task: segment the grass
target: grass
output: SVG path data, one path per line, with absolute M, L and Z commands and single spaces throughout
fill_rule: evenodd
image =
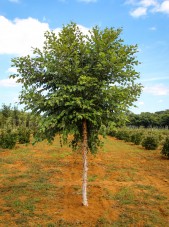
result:
M 123 227 L 138 226 L 142 227 L 159 226 L 167 226 L 169 222 L 169 194 L 168 187 L 169 179 L 168 175 L 169 169 L 168 161 L 162 159 L 158 150 L 151 152 L 146 151 L 139 146 L 135 146 L 109 137 L 104 140 L 105 144 L 98 154 L 94 156 L 88 155 L 89 164 L 88 183 L 89 206 L 86 210 L 81 204 L 82 188 L 82 159 L 81 154 L 73 154 L 68 146 L 60 147 L 58 137 L 51 146 L 45 142 L 40 143 L 34 146 L 30 145 L 19 145 L 13 150 L 2 150 L 0 160 L 0 226 L 34 226 L 38 227 L 77 226 L 90 226 Z
M 88 177 L 88 182 L 92 182 L 97 181 L 95 180 L 99 177 L 96 175 L 92 175 Z
M 116 200 L 122 205 L 132 204 L 136 204 L 135 199 L 134 191 L 130 188 L 132 187 L 123 187 L 115 194 L 114 199 Z

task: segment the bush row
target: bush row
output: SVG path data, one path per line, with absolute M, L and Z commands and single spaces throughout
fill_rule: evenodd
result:
M 118 128 L 120 129 L 112 128 L 114 129 L 109 129 L 108 135 L 115 137 L 120 140 L 124 140 L 126 142 L 131 142 L 135 144 L 136 145 L 142 145 L 145 149 L 150 150 L 154 150 L 158 148 L 160 144 L 161 146 L 162 144 L 162 149 L 161 153 L 167 157 L 169 158 L 169 130 L 152 130 L 154 129 L 146 130 L 141 128 L 141 129 L 120 128 Z
M 25 144 L 30 142 L 30 130 L 28 128 L 24 127 L 20 127 L 20 128 L 14 130 L 12 129 L 4 129 L 0 131 L 0 148 L 7 149 L 11 149 L 15 147 L 16 143 Z

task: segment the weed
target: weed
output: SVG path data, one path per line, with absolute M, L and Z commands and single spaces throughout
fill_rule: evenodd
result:
M 119 176 L 115 179 L 118 181 L 123 182 L 123 181 L 125 182 L 134 181 L 134 179 L 136 175 L 136 170 L 133 168 L 124 168 L 119 171 Z
M 152 192 L 155 192 L 157 189 L 151 185 L 145 185 L 137 184 L 136 187 L 141 189 L 148 190 Z
M 154 197 L 154 199 L 159 200 L 166 200 L 168 198 L 160 194 L 156 194 L 152 197 Z
M 90 176 L 88 178 L 88 182 L 94 182 L 97 178 L 99 176 L 95 175 Z
M 123 187 L 123 189 L 122 187 L 116 195 L 115 193 L 114 199 L 118 201 L 121 205 L 134 204 L 136 203 L 135 198 L 135 196 L 133 190 L 129 187 Z
M 24 216 L 26 215 L 21 215 L 21 217 L 17 218 L 15 221 L 16 225 L 19 226 L 29 226 L 27 225 L 28 221 L 27 217 Z
M 107 167 L 107 168 L 106 172 L 110 173 L 111 172 L 117 171 L 117 166 L 116 166 L 113 164 L 109 164 Z
M 48 222 L 47 227 L 55 227 L 57 226 L 53 223 L 49 223 Z
M 38 200 L 36 199 L 28 199 L 30 198 L 26 199 L 25 201 L 21 201 L 20 199 L 12 201 L 10 204 L 11 207 L 17 212 L 23 214 L 26 212 L 29 212 L 30 214 L 34 212 L 35 208 L 35 203 L 39 202 L 39 198 Z M 9 204 L 8 205 L 9 207 Z
M 104 190 L 104 194 L 103 197 L 108 200 L 114 200 L 114 196 L 111 191 L 106 188 L 102 189 Z
M 96 227 L 104 226 L 108 226 L 109 222 L 110 223 L 106 218 L 101 216 L 102 217 L 98 218 L 98 220 L 96 222 Z
M 31 189 L 35 190 L 36 191 L 40 191 L 38 190 L 45 191 L 46 191 L 50 189 L 55 187 L 55 186 L 49 183 L 46 183 L 38 181 L 36 182 L 35 182 L 31 185 Z

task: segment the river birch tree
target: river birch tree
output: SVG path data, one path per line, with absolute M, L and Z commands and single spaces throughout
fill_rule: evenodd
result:
M 33 49 L 33 56 L 29 55 L 12 59 L 12 66 L 17 68 L 17 73 L 10 76 L 17 79 L 17 82 L 22 84 L 22 90 L 20 96 L 20 103 L 25 105 L 25 109 L 30 110 L 35 114 L 37 113 L 43 116 L 39 124 L 39 129 L 35 137 L 39 141 L 47 138 L 51 142 L 56 134 L 60 134 L 62 139 L 66 141 L 69 134 L 74 135 L 71 144 L 74 149 L 80 146 L 83 156 L 83 173 L 82 200 L 83 206 L 88 206 L 87 193 L 87 169 L 88 171 L 87 156 L 88 152 L 94 153 L 100 145 L 99 134 L 102 126 L 107 126 L 109 121 L 120 121 L 120 117 L 137 99 L 141 91 L 141 86 L 137 81 L 139 74 L 135 68 L 139 63 L 136 58 L 137 49 L 137 45 L 126 45 L 121 36 L 122 29 L 106 28 L 102 30 L 97 26 L 90 29 L 87 35 L 82 32 L 76 23 L 70 23 L 62 28 L 58 35 L 53 32 L 46 32 L 44 45 L 42 50 L 37 48 Z

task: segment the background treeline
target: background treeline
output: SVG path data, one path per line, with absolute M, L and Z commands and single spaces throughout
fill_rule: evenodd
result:
M 156 127 L 159 128 L 169 128 L 169 110 L 164 110 L 166 111 L 161 111 L 153 113 L 147 112 L 143 112 L 140 114 L 136 114 L 129 112 L 128 115 L 128 119 L 127 126 L 133 126 L 137 127 L 152 128 Z
M 11 105 L 2 104 L 0 108 L 0 129 L 8 129 L 12 128 L 14 129 L 18 127 L 25 127 L 30 129 L 31 130 L 36 130 L 36 129 L 38 122 L 40 116 L 34 115 L 30 112 L 26 112 L 17 108 L 17 106 L 12 107 Z M 142 127 L 147 128 L 169 128 L 169 108 L 168 110 L 156 112 L 154 113 L 147 112 L 143 112 L 140 114 L 135 114 L 131 112 L 127 113 L 128 117 L 128 121 L 126 122 L 126 126 Z

